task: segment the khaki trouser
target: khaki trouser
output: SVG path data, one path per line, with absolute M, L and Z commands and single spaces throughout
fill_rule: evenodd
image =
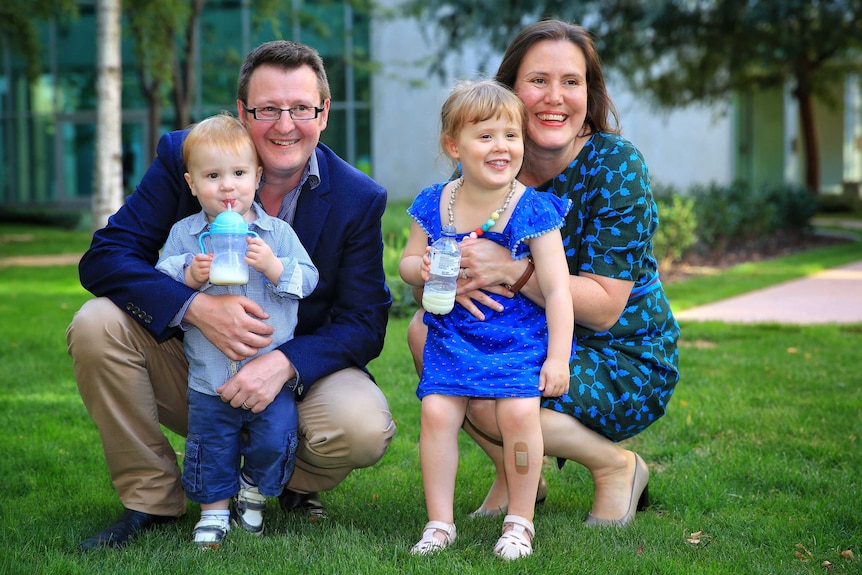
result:
M 179 516 L 185 512 L 186 502 L 180 479 L 181 473 L 174 450 L 161 429 L 160 424 L 185 437 L 187 430 L 187 385 L 188 367 L 180 341 L 173 338 L 160 344 L 137 322 L 106 298 L 95 298 L 85 303 L 75 315 L 67 331 L 67 343 L 81 397 L 100 434 L 106 461 L 115 488 L 125 508 L 158 515 Z M 395 433 L 395 427 L 384 395 L 365 373 L 353 367 L 330 375 L 316 382 L 299 405 L 299 443 L 295 470 L 288 487 L 299 492 L 325 491 L 339 484 L 353 469 L 371 466 L 382 457 Z

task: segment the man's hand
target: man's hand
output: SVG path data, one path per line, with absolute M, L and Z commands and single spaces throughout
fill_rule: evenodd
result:
M 223 401 L 230 403 L 234 407 L 239 407 L 250 410 L 255 413 L 260 413 L 270 404 L 282 389 L 285 383 L 296 375 L 295 369 L 285 355 L 280 350 L 274 350 L 253 359 L 244 365 L 239 372 L 216 390 L 221 396 Z
M 256 355 L 260 349 L 269 345 L 272 340 L 273 327 L 260 320 L 270 317 L 262 307 L 246 297 L 235 295 L 224 295 L 214 296 L 202 293 L 194 297 L 186 312 L 184 320 L 199 328 L 207 339 L 211 342 L 230 359 L 237 361 Z

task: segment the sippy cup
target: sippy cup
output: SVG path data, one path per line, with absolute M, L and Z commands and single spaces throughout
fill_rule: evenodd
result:
M 202 233 L 199 240 L 202 253 L 208 253 L 203 239 L 209 236 L 211 241 L 213 257 L 210 272 L 210 283 L 217 285 L 242 285 L 249 282 L 249 273 L 248 266 L 244 260 L 247 248 L 246 236 L 259 237 L 256 233 L 248 230 L 248 226 L 242 216 L 228 208 L 228 210 L 217 215 L 210 226 L 210 231 Z

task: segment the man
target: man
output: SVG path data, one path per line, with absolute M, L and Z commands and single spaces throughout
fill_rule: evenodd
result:
M 250 361 L 220 389 L 221 398 L 235 407 L 261 412 L 286 384 L 297 392 L 300 442 L 294 475 L 280 499 L 283 508 L 302 511 L 317 519 L 326 515 L 317 493 L 337 486 L 354 469 L 373 465 L 382 457 L 396 430 L 385 398 L 364 367 L 381 352 L 391 299 L 385 283 L 380 222 L 386 203 L 386 190 L 319 143 L 330 109 L 330 92 L 321 57 L 310 47 L 282 40 L 261 45 L 247 56 L 239 74 L 237 111 L 255 142 L 264 170 L 257 197 L 269 214 L 290 222 L 318 269 L 321 278 L 315 292 L 301 302 L 295 338 Z M 187 287 L 153 268 L 172 224 L 200 209 L 183 178 L 182 145 L 185 131 L 165 134 L 158 144 L 157 157 L 132 196 L 95 236 L 79 267 L 82 285 L 97 296 L 83 305 L 67 330 L 67 341 L 82 399 L 99 430 L 111 478 L 125 509 L 116 522 L 81 543 L 81 549 L 125 546 L 137 533 L 180 517 L 187 507 L 175 455 L 159 424 L 185 436 L 187 427 L 187 365 L 179 338 L 184 323 L 194 325 L 227 356 L 236 360 L 251 357 L 271 341 L 266 311 L 242 295 L 210 296 Z

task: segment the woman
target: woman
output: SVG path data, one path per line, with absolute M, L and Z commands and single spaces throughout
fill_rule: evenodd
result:
M 571 360 L 570 392 L 558 398 L 543 398 L 541 416 L 545 454 L 583 464 L 591 473 L 596 490 L 586 525 L 626 525 L 648 502 L 649 469 L 642 458 L 617 443 L 635 435 L 663 415 L 679 376 L 676 341 L 680 332 L 660 283 L 651 241 L 658 222 L 646 165 L 637 148 L 619 136 L 619 130 L 609 124 L 609 115 L 617 122 L 617 113 L 607 93 L 598 55 L 586 29 L 553 19 L 526 26 L 507 48 L 495 79 L 515 91 L 528 109 L 526 157 L 518 178 L 524 184 L 575 202 L 563 229 L 575 318 L 576 351 Z M 523 260 L 513 261 L 504 249 L 480 238 L 462 241 L 462 269 L 458 300 L 481 319 L 483 305 L 496 310 L 498 305 L 481 290 L 504 294 L 506 285 L 518 285 L 522 294 L 544 306 L 535 278 Z M 497 515 L 507 511 L 508 501 L 493 401 L 470 400 L 465 428 L 494 461 L 498 475 L 477 515 Z M 409 341 L 418 365 L 425 337 L 419 310 L 410 327 Z M 544 499 L 542 484 L 536 499 Z

